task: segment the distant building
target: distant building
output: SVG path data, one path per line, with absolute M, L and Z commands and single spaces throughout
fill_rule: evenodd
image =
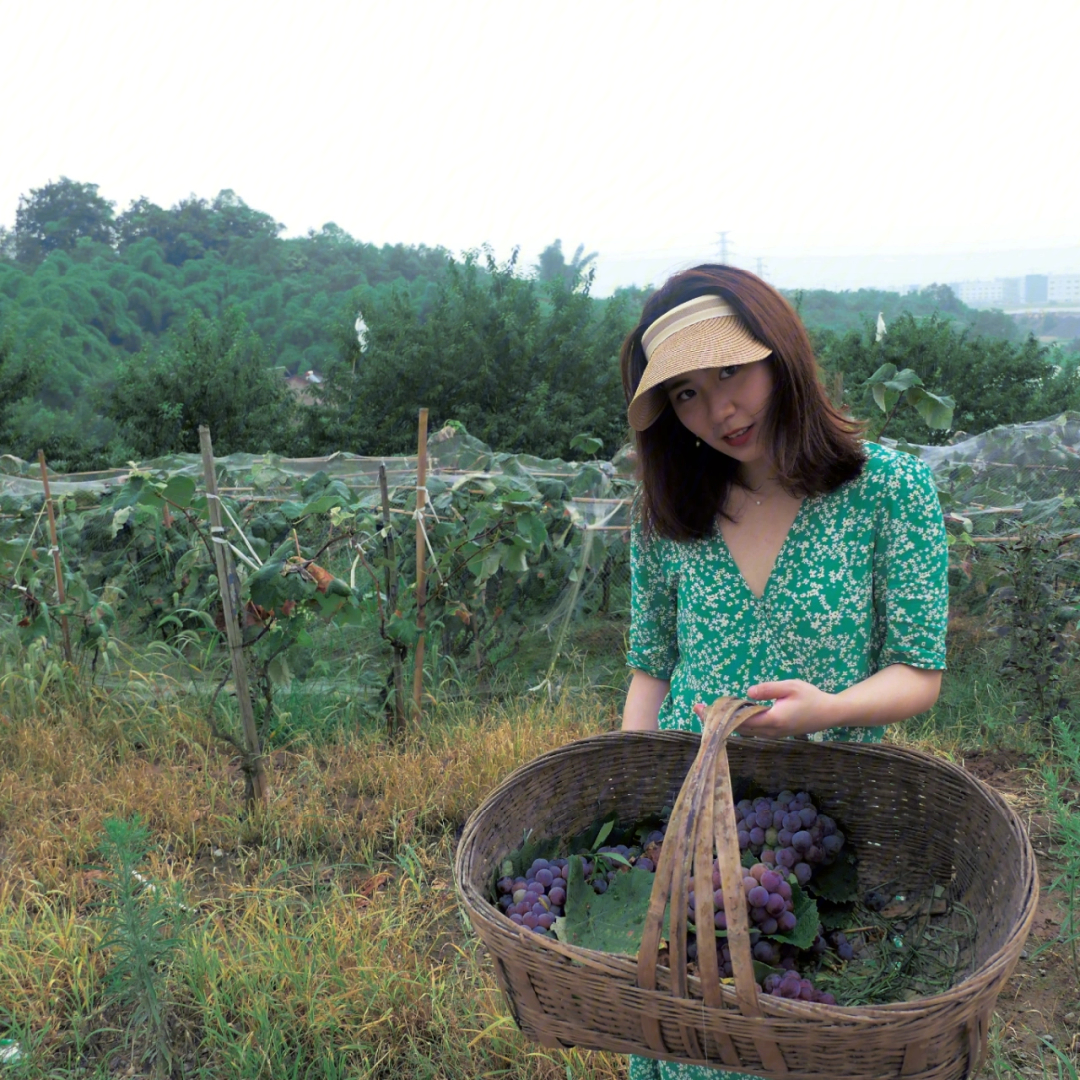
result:
M 1023 298 L 1025 303 L 1045 303 L 1048 298 L 1048 275 L 1030 274 L 1024 277 L 1024 294 Z
M 1001 306 L 1005 301 L 1005 278 L 994 280 L 973 280 L 952 282 L 948 283 L 953 292 L 961 302 L 970 307 L 980 307 Z
M 1022 304 L 1067 303 L 1080 303 L 1080 273 L 1066 274 L 1029 274 L 1024 277 L 958 281 L 948 284 L 958 298 L 966 305 L 977 308 L 996 307 L 1014 307 Z
M 1046 300 L 1050 302 L 1064 302 L 1075 303 L 1080 302 L 1080 274 L 1048 274 Z

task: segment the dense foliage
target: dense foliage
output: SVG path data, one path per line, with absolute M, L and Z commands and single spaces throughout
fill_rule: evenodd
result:
M 283 226 L 227 189 L 211 200 L 190 196 L 167 210 L 141 197 L 121 213 L 90 184 L 60 178 L 20 198 L 13 229 L 0 231 L 0 449 L 30 459 L 40 447 L 60 470 L 92 469 L 194 446 L 195 426 L 208 421 L 222 450 L 277 450 L 296 456 L 346 449 L 365 454 L 399 453 L 414 445 L 417 408 L 426 404 L 436 425 L 453 418 L 499 450 L 573 459 L 573 437 L 588 432 L 611 457 L 627 436 L 616 354 L 648 291 L 631 287 L 602 300 L 589 295 L 595 254 L 579 245 L 568 259 L 557 239 L 527 269 L 477 251 L 456 259 L 438 247 L 365 244 L 331 223 L 302 237 L 282 237 Z M 861 416 L 870 412 L 867 381 L 884 363 L 915 372 L 927 389 L 955 399 L 955 426 L 971 433 L 1080 406 L 1075 356 L 1041 343 L 1002 313 L 969 310 L 943 285 L 915 293 L 799 291 L 790 297 L 811 329 L 830 380 L 842 372 L 845 401 Z M 890 421 L 889 434 L 923 442 L 949 440 L 952 431 L 931 432 L 910 409 Z M 302 396 L 281 393 L 285 378 L 312 371 L 323 379 Z M 889 333 L 878 343 L 873 323 L 881 311 Z M 358 316 L 367 330 L 358 340 Z
M 344 337 L 344 356 L 328 372 L 328 385 L 320 406 L 311 413 L 308 428 L 311 451 L 326 453 L 340 448 L 365 453 L 402 453 L 415 445 L 417 404 L 430 403 L 433 425 L 456 419 L 482 441 L 507 452 L 525 452 L 544 457 L 570 456 L 572 438 L 586 430 L 599 438 L 611 454 L 625 438 L 625 418 L 617 360 L 619 346 L 637 312 L 619 297 L 599 304 L 578 286 L 581 279 L 554 274 L 546 284 L 518 274 L 513 260 L 500 267 L 488 255 L 483 266 L 475 255 L 449 262 L 447 272 L 428 290 L 424 308 L 404 290 L 394 292 L 381 304 L 377 295 L 361 301 L 370 330 L 363 353 L 354 339 Z
M 913 370 L 926 386 L 947 393 L 956 401 L 951 430 L 933 430 L 913 410 L 898 413 L 886 434 L 922 444 L 942 443 L 956 438 L 958 432 L 980 433 L 1000 425 L 1022 423 L 1080 407 L 1080 374 L 1076 365 L 1030 336 L 1020 342 L 981 336 L 937 311 L 921 319 L 905 311 L 890 325 L 881 341 L 868 321 L 861 331 L 852 330 L 842 335 L 829 331 L 814 332 L 816 350 L 829 381 L 842 372 L 844 400 L 858 416 L 873 415 L 868 381 L 883 363 Z

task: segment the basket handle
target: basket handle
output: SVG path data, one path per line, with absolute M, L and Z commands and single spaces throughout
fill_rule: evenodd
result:
M 671 901 L 669 948 L 673 996 L 688 998 L 686 959 L 689 879 L 693 871 L 697 881 L 709 883 L 696 891 L 696 917 L 698 925 L 711 926 L 715 917 L 711 885 L 714 848 L 719 865 L 722 887 L 726 897 L 741 898 L 743 873 L 739 853 L 732 786 L 726 746 L 728 737 L 745 722 L 768 707 L 726 696 L 717 700 L 706 710 L 700 749 L 684 781 L 670 818 L 655 877 L 637 962 L 637 981 L 640 988 L 655 991 L 658 954 L 665 911 Z M 727 930 L 738 1008 L 744 1017 L 756 1018 L 762 1015 L 753 973 L 747 906 L 737 902 L 726 906 Z M 705 1005 L 715 1008 L 724 1007 L 716 950 L 699 946 L 698 961 Z M 764 1063 L 775 1073 L 788 1071 L 776 1045 L 758 1045 Z

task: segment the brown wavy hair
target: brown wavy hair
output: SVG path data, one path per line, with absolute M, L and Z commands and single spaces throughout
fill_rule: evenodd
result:
M 860 474 L 866 460 L 859 436 L 863 425 L 837 410 L 827 398 L 807 332 L 793 308 L 775 288 L 746 270 L 727 265 L 704 264 L 673 276 L 646 300 L 639 323 L 624 341 L 620 356 L 623 386 L 628 404 L 632 400 L 647 363 L 641 343 L 643 333 L 660 315 L 685 302 L 707 293 L 722 297 L 732 306 L 753 335 L 773 351 L 763 362 L 772 365 L 773 389 L 763 427 L 780 483 L 792 496 L 805 497 L 832 491 Z M 720 515 L 731 518 L 724 508 L 732 486 L 742 486 L 736 460 L 704 444 L 695 446 L 695 437 L 677 418 L 670 404 L 649 428 L 634 433 L 641 491 L 638 507 L 646 534 L 656 533 L 675 540 L 692 540 L 714 535 Z

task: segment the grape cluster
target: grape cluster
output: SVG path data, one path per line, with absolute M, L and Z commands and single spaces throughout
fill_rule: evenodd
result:
M 842 931 L 825 931 L 823 927 L 819 926 L 817 935 L 809 950 L 815 955 L 822 955 L 831 947 L 842 961 L 848 961 L 854 958 L 854 947 Z
M 764 993 L 788 999 L 836 1004 L 832 994 L 818 991 L 798 970 L 799 962 L 832 950 L 842 960 L 851 960 L 855 950 L 842 932 L 818 928 L 817 937 L 808 951 L 774 938 L 794 932 L 799 924 L 794 912 L 793 885 L 806 886 L 817 866 L 831 865 L 844 846 L 844 837 L 831 817 L 817 811 L 808 793 L 785 790 L 773 797 L 741 800 L 735 808 L 740 851 L 752 853 L 758 860 L 743 873 L 740 902 L 747 904 L 753 959 L 773 969 L 759 984 Z M 569 869 L 567 858 L 536 859 L 522 877 L 505 876 L 497 882 L 498 907 L 514 922 L 539 934 L 553 935 L 554 920 L 563 914 Z M 640 837 L 640 845 L 613 844 L 582 857 L 583 879 L 597 895 L 605 893 L 618 874 L 635 868 L 655 873 L 667 831 L 666 824 Z M 726 931 L 729 905 L 722 888 L 718 861 L 714 861 L 710 881 L 701 884 L 712 891 L 714 930 Z M 695 919 L 698 881 L 690 879 L 688 903 L 690 927 L 686 958 L 694 965 L 700 958 Z M 708 934 L 708 941 L 714 942 L 721 978 L 734 976 L 727 939 Z
M 776 997 L 835 1005 L 837 999 L 829 992 L 816 990 L 809 979 L 800 976 L 796 970 L 786 970 L 783 975 L 773 974 L 766 976 L 761 985 L 764 992 Z
M 498 906 L 517 924 L 542 934 L 549 933 L 556 917 L 562 915 L 565 902 L 568 867 L 568 859 L 559 858 L 554 860 L 536 859 L 522 878 L 503 877 L 497 882 Z
M 735 812 L 740 850 L 752 852 L 761 862 L 786 874 L 792 872 L 800 885 L 806 885 L 810 879 L 815 865 L 828 865 L 834 861 L 844 844 L 844 837 L 831 817 L 816 810 L 808 793 L 783 790 L 774 798 L 760 797 L 754 800 L 745 799 L 736 804 Z
M 758 863 L 745 872 L 742 883 L 743 896 L 748 907 L 750 919 L 761 935 L 787 934 L 794 930 L 798 921 L 794 914 L 793 894 L 791 885 L 780 872 L 763 863 Z M 710 885 L 713 895 L 715 929 L 727 930 L 726 900 L 721 886 L 719 864 L 714 860 Z M 696 879 L 690 879 L 688 905 L 692 921 L 696 910 Z

